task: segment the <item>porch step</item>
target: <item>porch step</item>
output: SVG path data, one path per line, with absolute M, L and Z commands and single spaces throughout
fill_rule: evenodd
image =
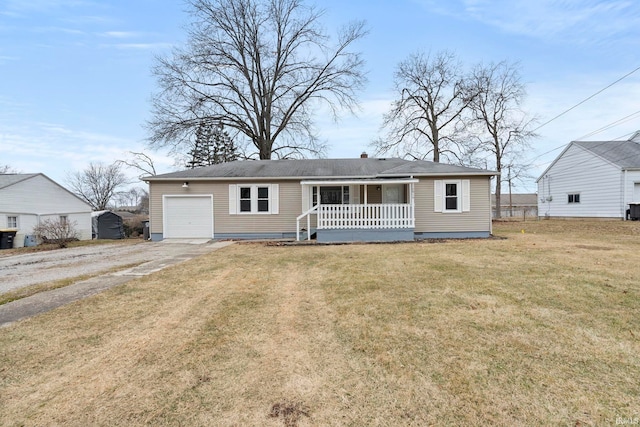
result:
M 306 240 L 308 239 L 308 235 L 306 230 L 301 230 L 300 233 L 300 241 Z M 311 230 L 311 238 L 313 241 L 316 237 L 316 230 L 317 229 L 313 228 Z

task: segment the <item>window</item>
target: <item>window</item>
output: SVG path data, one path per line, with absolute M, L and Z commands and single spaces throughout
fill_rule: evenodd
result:
M 456 213 L 469 212 L 471 209 L 471 180 L 464 180 L 434 180 L 434 212 L 445 213 Z
M 240 199 L 240 212 L 251 212 L 251 187 L 240 187 L 239 191 Z
M 17 229 L 18 227 L 18 217 L 16 216 L 7 216 L 7 228 Z
M 269 212 L 269 187 L 257 187 L 257 204 L 258 212 Z
M 61 215 L 60 217 L 59 215 L 59 220 L 61 224 L 67 224 L 68 220 L 68 216 L 66 215 Z
M 580 203 L 580 195 L 579 193 L 575 193 L 573 194 L 568 194 L 568 202 L 569 204 Z
M 239 186 L 239 207 L 241 213 L 254 213 L 258 212 L 267 213 L 269 212 L 269 186 L 258 186 L 255 185 L 251 186 Z
M 458 211 L 458 183 L 445 183 L 445 211 Z
M 267 184 L 233 185 L 229 185 L 229 214 L 278 214 L 278 198 L 279 184 Z
M 320 204 L 349 204 L 349 186 L 331 186 L 327 187 L 320 187 Z M 312 196 L 312 206 L 318 205 L 318 193 L 317 195 L 318 187 L 313 185 Z

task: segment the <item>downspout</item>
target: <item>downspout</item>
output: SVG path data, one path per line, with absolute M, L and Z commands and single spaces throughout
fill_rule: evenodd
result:
M 627 196 L 626 192 L 627 188 L 627 172 L 628 172 L 625 168 L 623 176 L 622 189 L 622 213 L 623 221 L 626 221 L 627 217 L 626 212 L 627 200 Z
M 491 204 L 491 193 L 492 185 L 490 181 L 489 183 L 488 189 L 488 193 L 489 213 L 490 231 L 490 235 L 493 235 L 493 218 Z M 498 177 L 494 176 L 493 175 L 490 179 L 494 178 L 499 179 Z M 496 205 L 496 209 L 500 209 L 500 207 Z
M 410 197 L 410 212 L 412 219 L 414 231 L 415 234 L 416 221 L 415 214 L 415 183 L 411 182 L 409 185 Z M 413 176 L 410 176 L 411 179 L 413 179 Z

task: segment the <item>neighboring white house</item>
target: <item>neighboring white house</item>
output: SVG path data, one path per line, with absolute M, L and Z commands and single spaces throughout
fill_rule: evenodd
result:
M 631 203 L 640 202 L 640 132 L 636 132 L 632 138 L 626 141 L 572 141 L 542 174 L 538 179 L 538 215 L 542 217 L 613 218 L 625 219 Z
M 0 174 L 0 229 L 13 229 L 17 230 L 14 247 L 23 247 L 25 235 L 29 235 L 33 229 L 41 220 L 63 218 L 75 224 L 81 240 L 90 240 L 92 231 L 91 220 L 91 206 L 43 174 Z

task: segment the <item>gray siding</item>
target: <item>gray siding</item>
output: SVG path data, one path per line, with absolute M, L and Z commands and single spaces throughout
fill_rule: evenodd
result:
M 421 178 L 419 183 L 415 184 L 415 233 L 449 232 L 491 232 L 491 224 L 490 177 L 471 178 L 470 180 L 470 211 L 458 213 L 444 213 L 434 212 L 434 184 L 435 178 Z M 446 180 L 469 179 L 469 177 L 453 177 L 445 177 Z

